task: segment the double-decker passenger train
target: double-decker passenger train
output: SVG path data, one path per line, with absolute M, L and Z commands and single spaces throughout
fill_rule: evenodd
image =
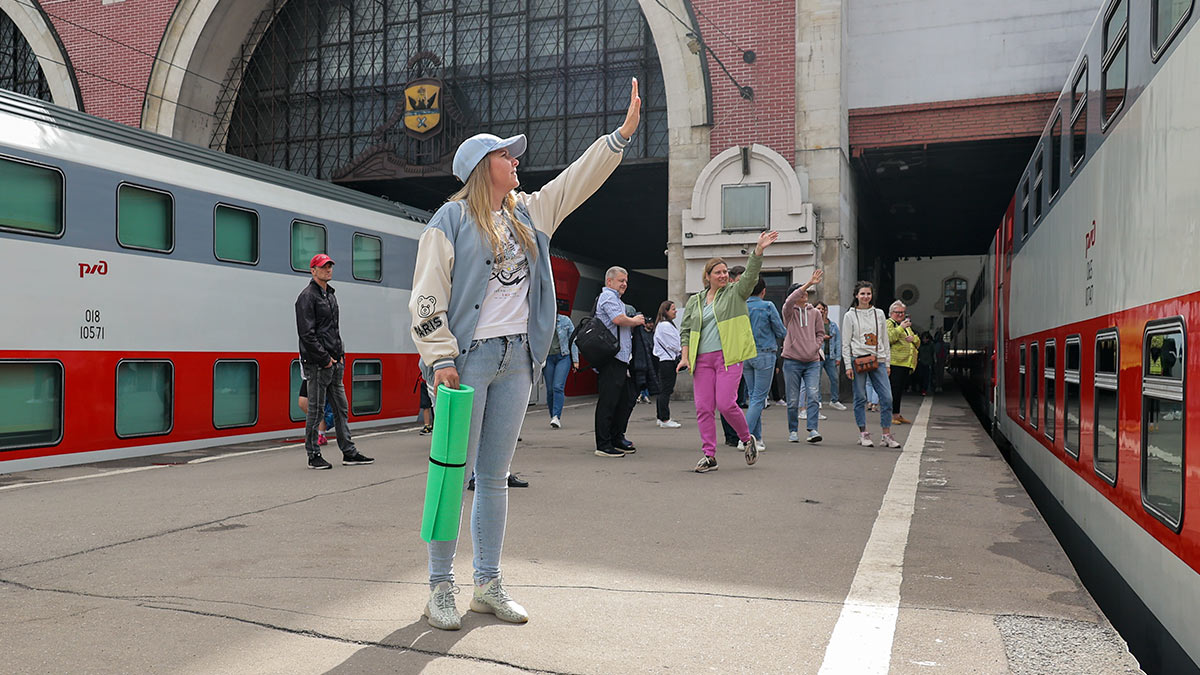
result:
M 986 416 L 1012 449 L 1010 460 L 1073 557 L 1080 575 L 1148 672 L 1195 672 L 1200 657 L 1200 434 L 1188 407 L 1200 400 L 1200 358 L 1189 350 L 1200 343 L 1200 33 L 1192 0 L 1110 0 L 1103 6 L 1019 183 L 953 338 L 959 366 L 982 394 Z
M 347 348 L 346 386 L 353 428 L 413 421 L 417 413 L 417 356 L 410 338 L 408 303 L 417 240 L 429 213 L 0 90 L 0 272 L 5 287 L 0 315 L 0 473 L 168 452 L 296 434 L 305 419 L 296 402 L 300 381 L 294 300 L 311 278 L 308 263 L 314 253 L 327 252 L 336 262 L 333 284 L 339 295 L 341 333 Z M 578 293 L 596 294 L 601 283 L 597 269 L 553 256 L 558 300 L 571 309 Z M 585 392 L 595 382 L 578 374 L 567 393 Z

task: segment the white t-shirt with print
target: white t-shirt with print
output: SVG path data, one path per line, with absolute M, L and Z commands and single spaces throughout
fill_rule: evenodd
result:
M 499 210 L 492 215 L 496 223 L 504 226 L 507 237 L 502 252 L 493 262 L 491 274 L 488 280 L 478 322 L 473 339 L 478 340 L 511 335 L 528 333 L 529 310 L 528 297 L 530 282 L 529 262 L 526 253 L 514 235 L 511 226 L 504 225 L 506 219 Z

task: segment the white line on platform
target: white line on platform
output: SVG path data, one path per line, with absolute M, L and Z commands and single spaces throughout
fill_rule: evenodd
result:
M 51 480 L 14 484 L 0 487 L 0 491 L 35 486 L 76 481 L 80 480 L 97 478 L 143 471 L 155 469 L 165 468 L 165 465 L 152 465 L 104 472 Z
M 920 461 L 925 442 L 932 399 L 927 398 L 922 405 L 895 466 L 891 480 L 826 651 L 820 675 L 888 674 L 899 605 L 904 558 L 920 475 Z

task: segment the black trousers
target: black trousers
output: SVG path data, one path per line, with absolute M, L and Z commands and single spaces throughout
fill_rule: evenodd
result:
M 598 400 L 596 405 L 594 430 L 597 449 L 607 449 L 615 447 L 624 437 L 630 415 L 634 409 L 636 398 L 633 380 L 629 377 L 628 364 L 613 358 L 598 369 Z
M 660 380 L 660 392 L 657 399 L 657 419 L 664 422 L 671 419 L 669 406 L 670 398 L 673 393 L 677 376 L 676 369 L 680 360 L 656 360 L 658 364 L 658 372 Z
M 901 401 L 912 369 L 904 366 L 891 365 L 889 378 L 891 386 L 892 398 L 892 407 L 893 415 L 900 415 Z

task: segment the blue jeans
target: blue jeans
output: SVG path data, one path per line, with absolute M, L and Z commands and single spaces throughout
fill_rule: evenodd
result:
M 749 398 L 746 420 L 751 434 L 760 439 L 762 438 L 762 430 L 761 417 L 765 400 L 773 378 L 776 355 L 775 351 L 765 352 L 760 351 L 756 357 L 743 362 L 743 379 L 745 380 Z
M 868 378 L 879 400 L 881 428 L 889 430 L 892 425 L 892 404 L 891 389 L 886 370 L 882 365 L 875 370 L 865 373 L 856 373 L 852 381 L 854 389 L 854 415 L 857 426 L 861 429 L 866 429 L 866 413 L 865 408 L 867 401 L 866 387 Z
M 802 385 L 806 401 L 806 429 L 817 430 L 819 422 L 819 380 L 822 361 L 806 362 L 784 358 L 783 365 L 787 395 L 787 418 L 789 432 L 798 432 L 798 411 Z
M 466 477 L 474 470 L 476 481 L 470 523 L 471 536 L 474 543 L 474 579 L 476 584 L 482 584 L 500 575 L 500 561 L 506 523 L 508 494 L 507 479 L 518 436 L 525 416 L 532 384 L 532 364 L 526 334 L 473 341 L 466 354 L 455 359 L 461 383 L 473 387 L 475 392 L 469 433 Z M 453 582 L 453 563 L 457 541 L 433 541 L 428 544 L 430 582 L 432 586 L 444 581 Z
M 838 362 L 831 358 L 826 358 L 822 363 L 822 368 L 829 380 L 830 384 L 830 402 L 839 402 L 840 394 L 840 385 L 839 381 L 840 377 Z
M 549 354 L 543 370 L 543 375 L 547 390 L 549 413 L 551 417 L 560 417 L 563 409 L 565 384 L 572 365 L 569 355 L 561 355 Z

